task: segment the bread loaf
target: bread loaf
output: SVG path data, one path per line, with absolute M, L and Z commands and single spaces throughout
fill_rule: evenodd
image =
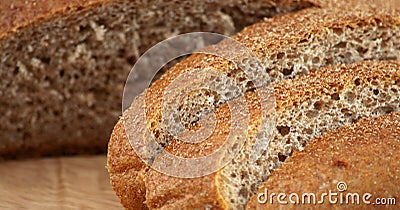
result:
M 210 31 L 229 35 L 247 25 L 263 18 L 290 11 L 313 6 L 308 0 L 293 0 L 253 1 L 246 3 L 238 0 L 216 1 L 169 1 L 157 0 L 147 1 L 125 0 L 55 0 L 51 1 L 43 0 L 28 1 L 24 0 L 0 1 L 0 70 L 1 81 L 0 86 L 0 131 L 0 158 L 19 158 L 31 156 L 63 154 L 105 152 L 108 137 L 117 118 L 121 111 L 122 91 L 125 80 L 135 61 L 144 51 L 159 41 L 177 34 L 192 31 Z M 138 77 L 147 74 L 142 71 Z
M 255 149 L 250 145 L 264 136 L 259 137 L 257 132 L 268 127 L 259 118 L 260 107 L 257 98 L 257 94 L 250 94 L 247 99 L 251 117 L 249 128 L 249 133 L 242 150 L 231 162 L 218 172 L 201 178 L 185 179 L 168 176 L 154 170 L 145 171 L 146 203 L 151 209 L 200 208 L 207 207 L 235 209 L 242 209 L 251 195 L 255 193 L 259 182 L 267 179 L 272 171 L 283 163 L 288 156 L 298 149 L 302 150 L 311 140 L 331 130 L 355 122 L 364 117 L 380 115 L 400 110 L 399 92 L 400 62 L 367 62 L 345 66 L 323 69 L 315 73 L 296 79 L 283 81 L 274 85 L 277 106 L 276 113 L 277 122 L 268 146 L 264 150 L 263 155 L 255 162 L 250 161 L 249 157 Z M 222 123 L 208 140 L 194 148 L 190 148 L 187 157 L 194 158 L 202 155 L 197 148 L 208 148 L 204 145 L 210 145 L 215 149 L 219 147 L 218 143 L 225 140 L 230 128 L 229 124 Z M 165 149 L 169 151 L 177 151 L 186 155 L 185 145 L 176 141 L 172 141 Z M 215 112 L 221 112 L 222 120 L 229 121 L 229 106 L 224 106 Z
M 261 184 L 257 194 L 253 196 L 246 209 L 274 209 L 282 207 L 286 209 L 297 209 L 301 208 L 314 209 L 342 209 L 349 208 L 353 209 L 382 208 L 395 209 L 400 189 L 400 152 L 400 113 L 393 113 L 383 116 L 363 119 L 356 123 L 330 132 L 318 138 L 305 147 L 303 151 L 296 151 L 285 162 L 282 167 L 273 172 L 267 182 Z M 299 195 L 301 200 L 303 193 L 312 193 L 317 196 L 313 201 L 302 200 L 295 205 L 291 204 L 288 197 L 291 193 Z M 283 200 L 289 204 L 279 204 L 275 197 L 271 202 L 270 197 L 271 193 L 283 193 L 288 196 Z M 328 196 L 321 198 L 322 193 L 329 193 L 330 189 L 333 195 L 330 201 Z M 362 198 L 366 193 L 370 193 L 372 197 Z M 389 202 L 389 198 L 394 198 L 396 202 Z M 313 205 L 314 201 L 319 203 Z M 381 198 L 381 201 L 374 199 Z M 295 197 L 293 201 L 297 202 Z
M 292 151 L 301 148 L 311 139 L 341 125 L 353 122 L 364 116 L 369 116 L 374 111 L 380 113 L 389 112 L 399 108 L 392 104 L 399 101 L 391 101 L 389 107 L 373 107 L 365 101 L 360 102 L 360 107 L 344 108 L 338 108 L 330 114 L 341 116 L 342 120 L 337 121 L 330 118 L 320 118 L 318 128 L 305 124 L 311 118 L 318 119 L 320 110 L 300 113 L 315 104 L 316 109 L 329 110 L 322 101 L 329 100 L 350 105 L 358 92 L 348 93 L 354 86 L 356 72 L 362 77 L 368 77 L 363 71 L 376 73 L 382 75 L 387 73 L 379 73 L 379 66 L 388 66 L 388 71 L 396 75 L 397 63 L 381 63 L 376 65 L 369 63 L 345 67 L 339 74 L 324 73 L 327 69 L 310 77 L 277 84 L 277 113 L 281 109 L 288 112 L 277 114 L 277 127 L 275 131 L 276 138 L 268 148 L 276 148 L 272 151 L 268 151 L 258 162 L 262 165 L 246 168 L 245 157 L 236 164 L 231 164 L 216 174 L 196 179 L 184 179 L 169 177 L 149 169 L 137 156 L 130 145 L 125 132 L 122 117 L 115 127 L 109 143 L 108 164 L 112 184 L 123 205 L 127 208 L 136 208 L 144 202 L 149 208 L 178 208 L 183 206 L 189 208 L 203 208 L 209 206 L 220 208 L 243 208 L 250 195 L 254 194 L 258 183 L 268 177 L 271 170 L 279 166 Z M 364 8 L 355 12 L 331 9 L 309 9 L 268 19 L 247 28 L 233 37 L 254 52 L 262 61 L 273 82 L 300 76 L 324 66 L 366 60 L 398 59 L 399 55 L 398 47 L 399 43 L 399 28 L 398 11 L 390 12 L 386 10 L 376 11 L 370 8 Z M 164 90 L 173 79 L 194 67 L 211 67 L 236 79 L 241 87 L 250 94 L 250 102 L 254 87 L 245 85 L 249 82 L 234 65 L 214 56 L 194 54 L 188 59 L 176 65 L 159 80 L 144 94 L 152 106 L 147 106 L 147 117 L 149 129 L 172 143 L 165 149 L 178 147 L 165 131 L 161 122 L 161 99 Z M 309 80 L 319 91 L 326 90 L 317 88 L 324 85 L 328 92 L 323 92 L 314 100 L 306 97 L 313 91 L 307 91 Z M 295 98 L 301 101 L 294 103 L 280 101 L 279 97 Z M 207 115 L 209 108 L 200 108 L 200 118 Z M 226 134 L 224 126 L 220 125 L 217 133 Z M 217 108 L 223 101 L 214 101 L 213 108 Z M 220 138 L 215 136 L 209 139 L 216 144 Z M 379 77 L 384 84 L 394 81 Z M 348 89 L 343 90 L 340 85 L 342 82 L 348 85 Z M 256 119 L 252 119 L 255 127 L 261 123 Z M 255 115 L 260 111 L 255 108 L 250 112 Z M 230 172 L 236 170 L 235 177 L 230 177 Z M 191 152 L 201 152 L 201 149 L 194 148 Z M 189 124 L 194 122 L 186 119 L 181 119 Z M 133 102 L 131 110 L 138 109 Z M 299 131 L 301 126 L 311 126 Z M 239 174 L 247 174 L 243 179 Z M 191 156 L 188 151 L 184 155 Z M 366 86 L 360 86 L 360 91 Z M 335 85 L 336 89 L 329 87 Z M 250 178 L 249 171 L 253 173 Z M 125 116 L 130 116 L 128 111 Z M 319 79 L 313 80 L 313 76 Z M 300 126 L 296 128 L 291 125 Z M 343 77 L 344 73 L 348 78 Z

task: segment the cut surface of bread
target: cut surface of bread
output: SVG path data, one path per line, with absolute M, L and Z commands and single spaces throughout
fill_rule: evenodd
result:
M 393 14 L 389 12 L 366 9 L 354 12 L 330 9 L 307 9 L 299 12 L 275 17 L 249 27 L 232 37 L 247 47 L 261 59 L 270 77 L 273 82 L 304 75 L 313 69 L 317 69 L 323 66 L 344 63 L 350 63 L 362 60 L 374 60 L 395 59 L 399 58 L 399 26 L 398 11 Z M 140 161 L 131 147 L 124 131 L 123 117 L 117 124 L 111 137 L 109 145 L 108 164 L 112 184 L 125 207 L 137 206 L 137 202 L 144 202 L 142 193 L 147 192 L 146 204 L 151 208 L 175 208 L 181 203 L 189 203 L 184 200 L 198 199 L 191 207 L 199 207 L 202 203 L 220 207 L 235 206 L 241 209 L 251 194 L 255 192 L 255 185 L 241 182 L 240 176 L 232 183 L 231 190 L 224 184 L 226 191 L 211 190 L 206 193 L 203 191 L 191 190 L 190 186 L 201 186 L 206 190 L 210 189 L 203 184 L 215 184 L 209 188 L 216 189 L 222 182 L 222 178 L 214 179 L 208 176 L 197 180 L 193 183 L 182 184 L 181 179 L 167 177 L 150 170 L 146 173 L 147 189 L 143 187 L 143 177 L 148 168 Z M 238 67 L 220 58 L 207 55 L 194 54 L 188 59 L 176 65 L 159 80 L 155 82 L 145 94 L 151 106 L 147 106 L 147 117 L 149 129 L 153 132 L 158 134 L 169 141 L 174 139 L 167 135 L 161 122 L 161 98 L 166 87 L 179 75 L 190 70 L 194 66 L 210 66 L 215 70 L 229 74 L 235 79 L 244 92 L 252 92 L 254 86 L 248 86 L 248 81 Z M 266 159 L 264 164 L 272 164 L 266 168 L 272 169 L 278 166 L 294 148 L 300 148 L 305 139 L 289 140 L 288 144 L 296 147 L 287 146 L 284 152 L 278 151 Z M 200 110 L 200 115 L 182 120 L 188 124 L 193 123 L 192 119 L 198 119 L 206 115 L 211 110 L 219 107 L 224 101 L 215 100 L 210 107 L 198 107 L 194 104 L 186 103 L 195 108 L 189 110 Z M 278 130 L 286 136 L 290 133 L 291 129 L 289 125 L 279 125 Z M 315 131 L 308 128 L 309 138 L 313 137 Z M 129 180 L 121 180 L 122 176 L 132 178 Z M 176 180 L 175 184 L 168 183 L 169 179 Z M 204 101 L 208 101 L 208 97 L 205 93 Z M 351 123 L 346 121 L 334 123 Z M 263 176 L 268 177 L 267 171 Z M 135 109 L 134 102 L 131 109 Z M 232 168 L 228 170 L 241 170 Z M 233 185 L 239 185 L 244 187 L 238 187 Z M 187 191 L 183 190 L 186 185 Z M 312 117 L 311 111 L 308 115 Z M 252 122 L 256 124 L 262 122 Z M 336 95 L 331 97 L 340 97 Z
M 262 183 L 258 190 L 258 194 L 253 196 L 247 205 L 246 209 L 275 209 L 281 207 L 287 209 L 298 209 L 302 208 L 313 209 L 329 208 L 334 209 L 353 209 L 382 208 L 395 209 L 400 190 L 400 113 L 392 113 L 387 115 L 362 119 L 357 123 L 334 130 L 318 138 L 305 147 L 303 151 L 295 151 L 280 168 L 273 172 L 268 181 Z M 304 204 L 291 204 L 287 196 L 285 200 L 288 204 L 279 204 L 276 198 L 271 202 L 270 197 L 271 193 L 283 193 L 289 196 L 292 193 L 301 196 L 305 193 L 313 193 L 317 197 L 309 203 L 307 199 Z M 338 195 L 329 201 L 329 197 L 321 198 L 322 193 L 329 193 L 329 189 Z M 366 193 L 371 194 L 364 203 Z M 375 203 L 380 201 L 376 198 L 381 199 L 382 203 Z M 313 204 L 314 201 L 322 203 Z M 395 202 L 389 200 L 394 198 Z M 267 196 L 267 200 L 263 196 Z
M 248 24 L 253 23 L 265 17 L 313 6 L 311 2 L 299 0 L 255 1 L 244 3 L 238 0 L 216 1 L 170 1 L 154 0 L 148 1 L 126 0 L 38 0 L 32 1 L 16 0 L 0 2 L 0 70 L 0 108 L 1 112 L 0 119 L 0 158 L 18 158 L 29 156 L 82 153 L 105 152 L 108 137 L 117 118 L 121 112 L 123 87 L 128 74 L 137 58 L 146 50 L 157 42 L 177 34 L 194 31 L 209 31 L 225 34 L 231 34 Z M 141 77 L 149 72 L 139 72 L 137 77 Z

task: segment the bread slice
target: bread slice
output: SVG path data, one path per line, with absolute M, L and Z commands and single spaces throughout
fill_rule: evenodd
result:
M 295 151 L 280 168 L 273 172 L 269 179 L 260 186 L 257 194 L 252 197 L 246 209 L 274 209 L 281 207 L 288 209 L 296 209 L 300 208 L 315 209 L 327 208 L 336 209 L 364 209 L 374 207 L 396 208 L 395 202 L 388 206 L 391 197 L 397 202 L 400 185 L 400 113 L 393 113 L 383 116 L 363 119 L 356 123 L 330 132 L 318 138 L 305 147 L 303 151 Z M 271 193 L 286 193 L 287 197 L 293 192 L 301 197 L 303 193 L 314 193 L 316 202 L 325 201 L 319 204 L 313 204 L 305 200 L 306 204 L 291 204 L 288 197 L 284 199 L 289 203 L 281 206 L 275 197 L 271 204 L 270 197 Z M 329 193 L 329 189 L 338 196 L 332 196 L 332 203 L 328 201 L 329 197 L 321 198 L 322 193 Z M 382 198 L 387 205 L 374 205 L 376 198 Z M 364 203 L 363 197 L 366 192 L 372 194 L 368 200 L 371 204 Z M 354 193 L 358 193 L 358 205 L 356 198 L 348 198 Z M 262 196 L 267 195 L 267 200 Z M 340 199 L 342 193 L 342 202 Z
M 395 59 L 399 57 L 398 45 L 399 35 L 399 22 L 397 10 L 394 14 L 385 10 L 372 10 L 364 8 L 353 13 L 349 10 L 322 9 L 310 9 L 269 19 L 249 27 L 232 38 L 238 40 L 249 48 L 262 59 L 272 80 L 277 81 L 303 75 L 313 69 L 328 65 L 344 63 L 350 63 L 361 60 Z M 144 195 L 146 188 L 142 185 L 145 171 L 149 169 L 141 162 L 129 144 L 125 132 L 122 118 L 117 124 L 110 139 L 108 158 L 108 167 L 112 184 L 123 205 L 127 208 L 135 208 L 145 200 Z M 164 137 L 161 121 L 160 110 L 163 91 L 175 77 L 190 70 L 192 66 L 203 67 L 212 66 L 216 70 L 229 73 L 240 83 L 245 91 L 251 91 L 253 87 L 246 87 L 247 82 L 238 68 L 222 59 L 211 56 L 195 54 L 188 59 L 176 65 L 169 71 L 146 92 L 151 105 L 147 111 L 148 126 L 154 132 Z M 189 196 L 185 198 L 190 200 L 190 195 L 195 195 L 197 191 L 190 192 L 184 191 L 174 191 L 169 188 L 162 192 L 147 190 L 147 196 L 150 201 L 145 202 L 152 208 L 157 208 L 165 205 L 171 201 L 169 194 L 179 197 Z M 200 198 L 196 196 L 192 197 L 201 203 L 206 200 L 216 206 L 221 205 L 227 201 L 223 201 L 218 191 L 209 191 Z M 245 203 L 250 194 L 245 192 L 240 201 L 234 199 L 233 203 Z M 286 153 L 274 156 L 274 165 L 279 165 L 279 159 L 284 159 Z M 286 133 L 290 131 L 286 125 L 280 125 L 281 132 Z M 213 109 L 223 102 L 219 101 L 214 101 Z M 205 110 L 210 111 L 209 107 L 200 107 L 200 112 Z M 206 177 L 210 183 L 215 183 L 212 178 Z M 138 109 L 133 102 L 131 109 Z M 199 108 L 194 104 L 192 110 Z M 160 199 L 164 196 L 169 199 Z M 187 203 L 184 199 L 180 202 Z M 255 191 L 254 185 L 251 191 Z M 183 192 L 177 196 L 177 192 Z M 155 202 L 158 198 L 160 203 Z M 208 113 L 204 111 L 203 116 Z M 162 186 L 156 189 L 161 190 Z M 198 184 L 205 183 L 199 181 Z M 209 200 L 205 199 L 209 195 Z
M 148 1 L 126 0 L 54 0 L 50 2 L 45 0 L 26 1 L 22 0 L 1 1 L 0 6 L 0 77 L 0 122 L 0 158 L 17 158 L 42 155 L 104 152 L 109 135 L 121 110 L 122 93 L 125 80 L 135 61 L 142 53 L 157 42 L 180 33 L 195 31 L 209 31 L 225 34 L 230 34 L 265 17 L 313 6 L 308 0 L 273 0 L 244 3 L 238 0 L 220 1 L 172 1 L 156 0 Z M 138 77 L 143 77 L 147 73 L 142 71 Z

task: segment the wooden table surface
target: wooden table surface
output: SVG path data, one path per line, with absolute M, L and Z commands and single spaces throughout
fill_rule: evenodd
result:
M 5 162 L 0 163 L 0 209 L 123 209 L 109 183 L 108 174 L 105 167 L 106 163 L 106 156 L 77 157 L 67 157 Z

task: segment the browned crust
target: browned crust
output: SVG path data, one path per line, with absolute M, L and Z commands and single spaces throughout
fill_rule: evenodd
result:
M 141 177 L 142 170 L 145 166 L 141 160 L 133 150 L 125 134 L 125 130 L 121 119 L 119 120 L 114 129 L 109 142 L 109 146 L 107 163 L 107 167 L 110 174 L 110 180 L 111 184 L 124 207 L 128 209 L 147 209 L 143 203 L 145 199 L 145 190 L 142 175 Z
M 98 6 L 105 3 L 121 1 L 122 0 L 53 0 L 50 2 L 47 0 L 36 0 L 32 1 L 20 0 L 16 0 L 12 1 L 0 1 L 0 9 L 2 12 L 0 15 L 0 39 L 12 33 L 36 22 L 42 22 L 40 21 L 51 19 L 58 16 L 67 16 L 69 13 L 82 10 L 89 9 L 93 6 Z M 302 7 L 299 5 L 304 5 L 303 7 L 321 6 L 344 5 L 348 4 L 348 2 L 354 0 L 345 0 L 341 1 L 331 0 L 274 0 L 263 0 L 259 1 L 259 5 L 275 5 L 276 8 L 289 8 L 292 4 L 300 8 Z M 363 0 L 372 2 L 376 4 L 380 1 L 382 5 L 392 4 L 391 5 L 399 4 L 394 0 Z M 221 2 L 221 4 L 229 4 L 229 1 L 226 0 Z M 250 2 L 255 0 L 251 0 Z
M 361 195 L 367 192 L 373 194 L 371 201 L 375 198 L 379 197 L 383 198 L 394 197 L 398 200 L 400 191 L 400 155 L 399 151 L 400 147 L 400 113 L 393 113 L 384 116 L 364 119 L 355 124 L 349 126 L 345 126 L 330 132 L 314 141 L 305 147 L 304 151 L 297 151 L 284 163 L 282 167 L 273 172 L 268 181 L 261 185 L 258 192 L 263 193 L 267 188 L 270 193 L 296 193 L 300 195 L 303 193 L 314 193 L 318 195 L 329 190 L 337 192 L 337 182 L 344 181 L 347 185 L 349 189 L 345 192 L 352 193 L 358 192 Z M 253 196 L 251 200 L 247 205 L 247 209 L 276 209 L 278 206 L 277 202 L 271 205 L 270 203 L 263 204 L 257 203 L 257 197 Z M 329 201 L 325 199 L 324 205 L 311 205 L 301 206 L 305 208 L 314 208 L 318 209 L 325 208 L 341 209 L 346 206 L 334 205 L 329 205 Z M 354 205 L 348 206 L 349 208 L 362 209 L 374 207 L 384 208 L 385 206 L 368 206 L 364 205 Z M 300 206 L 284 205 L 285 209 L 295 209 L 301 207 Z M 386 206 L 389 208 L 396 208 L 396 206 Z
M 310 34 L 317 35 L 327 33 L 335 27 L 357 27 L 357 24 L 370 24 L 375 25 L 379 22 L 387 26 L 399 24 L 399 18 L 394 18 L 389 14 L 376 13 L 376 11 L 365 9 L 363 12 L 351 13 L 342 10 L 340 11 L 327 9 L 325 10 L 316 10 L 308 9 L 298 13 L 294 13 L 266 20 L 262 22 L 249 27 L 233 37 L 251 49 L 256 54 L 261 57 L 265 56 L 267 52 L 276 51 L 283 46 L 289 47 L 298 45 L 305 38 Z M 177 76 L 193 68 L 197 67 L 210 66 L 225 72 L 228 67 L 227 62 L 215 57 L 195 54 L 188 59 L 180 63 L 175 66 L 163 76 L 161 80 L 155 82 L 147 91 L 147 103 L 153 106 L 147 106 L 147 123 L 156 122 L 160 119 L 161 101 L 164 90 Z M 286 93 L 286 91 L 291 89 L 290 84 L 286 83 L 287 87 L 282 88 L 277 90 L 277 95 L 278 111 L 280 106 L 288 105 L 292 99 L 288 95 L 296 95 L 299 93 Z M 122 202 L 124 206 L 130 206 L 134 202 L 124 194 L 124 199 Z M 125 162 L 119 162 L 114 160 L 114 153 L 109 153 L 108 158 L 118 165 L 125 165 Z M 114 147 L 115 143 L 112 143 L 116 138 L 111 138 L 109 146 L 109 151 L 119 149 Z M 119 150 L 119 156 L 124 158 L 126 150 Z M 171 179 L 171 186 L 175 186 L 179 184 L 173 184 L 175 179 Z M 114 135 L 124 135 L 124 133 L 114 132 Z M 337 78 L 331 77 L 330 81 L 335 82 Z M 383 76 L 383 72 L 378 71 L 377 74 Z M 154 206 L 161 207 L 162 205 L 158 203 Z M 348 76 L 353 74 L 347 71 Z M 114 185 L 115 189 L 121 186 Z M 216 186 L 211 181 L 211 186 Z M 124 142 L 128 139 L 120 139 Z M 130 170 L 126 166 L 125 171 Z M 155 174 L 151 170 L 149 174 Z M 134 187 L 137 184 L 131 183 Z M 280 28 L 284 30 L 274 30 Z M 147 186 L 152 186 L 150 182 Z M 301 99 L 301 97 L 293 97 L 296 98 Z M 163 205 L 169 205 L 167 202 Z M 214 199 L 218 199 L 218 195 Z M 114 166 L 109 166 L 110 169 Z M 153 183 L 153 180 L 148 181 Z M 198 192 L 194 189 L 193 192 Z M 151 203 L 146 203 L 151 206 Z M 179 185 L 183 187 L 186 185 Z
M 49 20 L 56 17 L 67 16 L 73 12 L 89 9 L 94 6 L 98 6 L 105 3 L 110 2 L 110 0 L 54 0 L 50 1 L 46 0 L 37 0 L 33 1 L 19 0 L 13 1 L 0 1 L 0 10 L 2 11 L 0 15 L 0 39 L 10 35 L 14 32 L 33 24 L 37 24 L 44 21 Z
M 0 11 L 3 11 L 0 15 L 0 40 L 8 36 L 17 31 L 30 26 L 39 24 L 46 21 L 56 18 L 67 16 L 72 13 L 90 9 L 110 3 L 121 2 L 125 0 L 54 0 L 50 1 L 46 0 L 16 0 L 12 1 L 0 1 Z M 310 0 L 262 0 L 258 2 L 260 6 L 264 4 L 270 7 L 275 6 L 276 8 L 283 9 L 292 7 L 297 8 L 301 8 L 301 4 L 305 7 L 309 7 L 318 5 L 320 1 Z M 138 7 L 146 5 L 146 6 L 151 5 L 151 1 L 137 1 Z M 218 3 L 228 5 L 232 3 L 230 0 L 225 0 Z M 208 2 L 212 4 L 212 1 Z M 251 0 L 250 2 L 255 0 Z

